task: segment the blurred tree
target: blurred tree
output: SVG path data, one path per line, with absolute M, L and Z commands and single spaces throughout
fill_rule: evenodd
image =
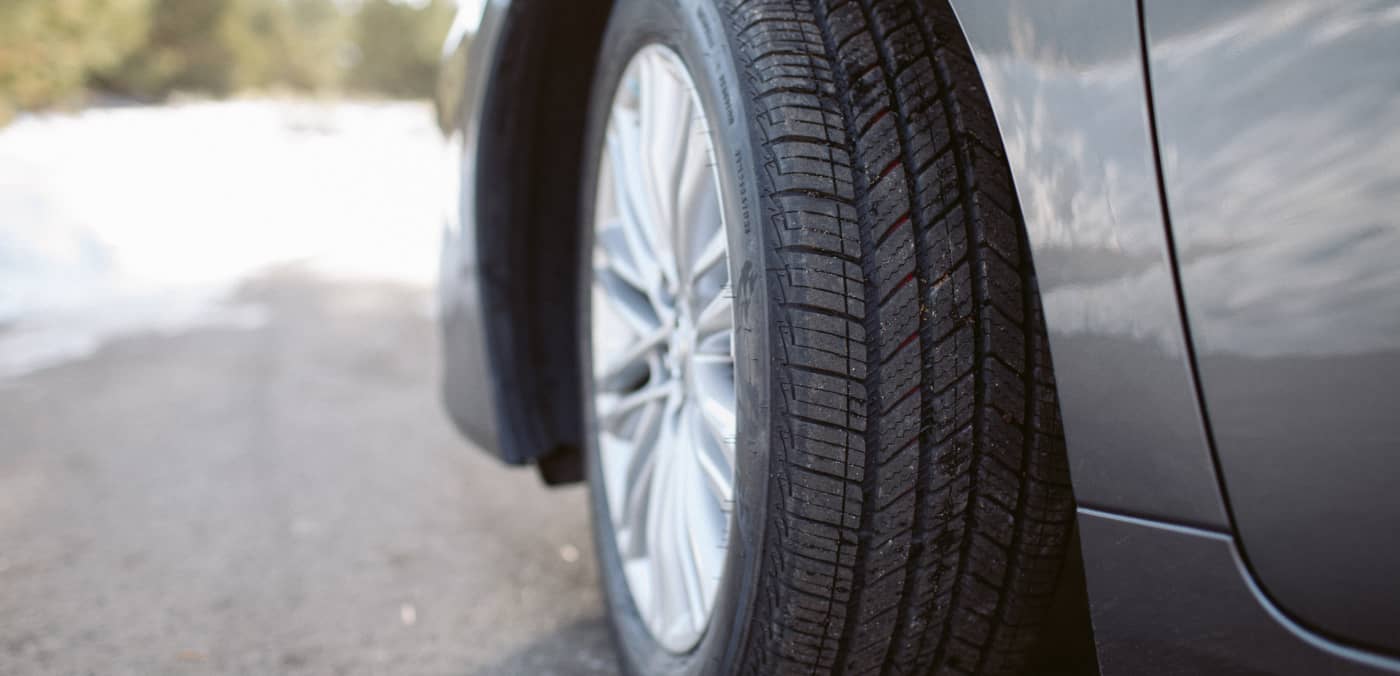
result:
M 221 96 L 248 89 L 308 91 L 351 89 L 358 92 L 422 98 L 433 93 L 440 50 L 455 10 L 455 0 L 0 0 L 0 125 L 12 110 L 41 108 L 74 99 L 90 88 L 146 99 L 159 100 L 178 90 Z
M 153 0 L 150 17 L 149 37 L 143 47 L 118 66 L 98 74 L 99 80 L 104 87 L 139 96 L 158 97 L 178 88 L 198 88 L 217 93 L 225 93 L 233 88 L 233 55 L 223 35 L 233 0 Z
M 116 65 L 141 44 L 147 34 L 148 0 L 0 0 L 0 119 L 8 110 L 39 107 L 63 102 L 80 94 L 91 71 Z
M 117 68 L 98 74 L 101 84 L 115 90 L 146 97 L 161 97 L 173 91 L 193 91 L 225 95 L 241 89 L 283 87 L 304 90 L 328 90 L 339 83 L 346 25 L 340 9 L 334 0 L 153 0 L 149 38 L 144 47 Z
M 349 85 L 356 90 L 406 97 L 430 97 L 435 90 L 437 67 L 440 59 L 442 45 L 453 19 L 456 4 L 450 0 L 427 0 L 411 3 L 400 0 L 364 0 L 356 13 L 354 24 L 356 59 L 349 78 Z
M 291 87 L 301 89 L 325 89 L 342 85 L 348 52 L 349 20 L 341 6 L 334 0 L 285 0 L 288 31 L 281 43 L 286 51 L 277 80 Z

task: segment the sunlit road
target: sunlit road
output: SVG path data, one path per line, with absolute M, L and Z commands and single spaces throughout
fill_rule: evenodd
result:
M 436 390 L 438 352 L 429 290 L 437 225 L 418 197 L 426 176 L 404 174 L 434 152 L 427 109 L 354 108 L 327 114 L 213 106 L 181 112 L 125 111 L 11 127 L 0 139 L 0 675 L 301 674 L 607 674 L 613 671 L 581 490 L 546 490 L 530 471 L 507 470 L 458 439 L 440 411 Z M 111 130 L 114 144 L 142 145 L 131 134 L 148 133 L 137 170 L 121 171 L 125 150 L 79 152 L 106 137 L 93 128 Z M 228 167 L 265 155 L 269 171 L 242 174 Z M 242 130 L 238 139 L 199 146 L 221 128 Z M 343 231 L 350 247 L 324 249 L 324 235 Z
M 268 309 L 267 324 L 255 330 L 204 330 L 173 337 L 140 336 L 117 340 L 94 357 L 8 381 L 0 390 L 0 668 L 2 674 L 605 674 L 611 670 L 581 492 L 546 490 L 531 473 L 507 471 L 458 441 L 438 411 L 434 390 L 436 338 L 419 292 L 386 285 L 327 284 L 284 271 L 250 284 L 238 296 Z

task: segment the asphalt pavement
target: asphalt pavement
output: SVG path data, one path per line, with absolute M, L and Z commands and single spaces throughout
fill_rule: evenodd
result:
M 291 266 L 266 273 L 240 287 L 232 301 L 262 309 L 258 322 L 131 334 L 106 343 L 91 355 L 0 381 L 0 675 L 304 674 L 608 674 L 614 671 L 581 488 L 548 489 L 528 470 L 508 470 L 457 438 L 437 400 L 438 345 L 427 292 L 416 286 L 327 279 Z

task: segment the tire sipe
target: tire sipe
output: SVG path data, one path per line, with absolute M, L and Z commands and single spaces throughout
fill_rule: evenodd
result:
M 993 115 L 966 42 L 945 0 L 617 0 L 605 39 L 590 105 L 582 206 L 585 242 L 580 270 L 588 468 L 601 575 L 622 666 L 629 674 L 1015 674 L 1023 669 L 1056 586 L 1072 523 L 1073 505 L 1043 319 L 1023 223 Z M 728 292 L 732 295 L 733 404 L 736 415 L 730 500 L 723 505 L 722 563 L 711 579 L 707 618 L 685 642 L 660 637 L 626 572 L 604 474 L 595 343 L 595 223 L 612 107 L 634 56 L 655 46 L 666 49 L 689 75 L 709 142 L 727 246 Z

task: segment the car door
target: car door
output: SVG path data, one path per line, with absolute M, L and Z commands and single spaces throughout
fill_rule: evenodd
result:
M 1163 181 L 1201 389 L 1229 506 L 1245 560 L 1266 594 L 1294 619 L 1324 634 L 1383 651 L 1400 652 L 1400 489 L 1400 209 L 1400 5 L 1389 2 L 1237 2 L 1146 0 L 1143 7 Z

